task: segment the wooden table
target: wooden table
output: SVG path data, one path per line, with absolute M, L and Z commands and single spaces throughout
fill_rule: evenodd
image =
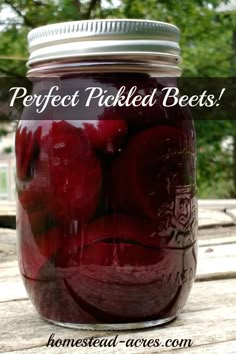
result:
M 134 353 L 155 353 L 164 352 L 169 353 L 174 350 L 181 353 L 194 354 L 212 353 L 223 354 L 236 353 L 236 225 L 235 221 L 236 213 L 235 209 L 225 210 L 208 210 L 204 208 L 200 210 L 198 275 L 187 304 L 182 314 L 171 324 L 160 327 L 145 330 L 112 332 L 108 331 L 97 332 L 66 329 L 55 326 L 43 321 L 37 314 L 28 299 L 18 271 L 15 252 L 15 230 L 0 229 L 0 353 L 19 353 L 24 354 L 33 353 L 37 354 L 44 353 L 115 353 L 119 354 Z M 51 348 L 45 347 L 51 333 L 55 333 L 55 339 L 78 339 L 89 338 L 93 336 L 100 338 L 112 338 L 118 333 L 118 341 L 125 341 L 129 339 L 159 339 L 163 344 L 168 339 L 191 339 L 193 346 L 185 348 L 168 348 L 164 346 L 157 348 L 126 348 L 125 343 L 120 343 L 114 348 Z

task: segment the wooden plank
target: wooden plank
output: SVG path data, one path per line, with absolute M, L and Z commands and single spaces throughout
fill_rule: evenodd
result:
M 230 209 L 235 208 L 236 210 L 236 199 L 200 199 L 199 198 L 198 203 L 199 208 L 206 209 L 220 210 L 223 211 L 226 209 Z
M 8 268 L 17 268 L 18 266 L 17 260 L 15 259 L 13 260 L 8 261 L 0 262 L 0 277 L 2 272 L 1 270 Z
M 213 281 L 205 283 L 195 283 L 194 287 L 184 312 L 180 315 L 178 319 L 171 324 L 157 328 L 134 331 L 110 332 L 99 332 L 71 330 L 58 327 L 49 324 L 40 319 L 36 314 L 31 304 L 27 301 L 9 302 L 0 304 L 0 316 L 1 320 L 0 337 L 0 353 L 15 351 L 14 353 L 43 353 L 47 352 L 54 353 L 79 353 L 87 353 L 88 351 L 92 353 L 127 353 L 127 349 L 122 343 L 112 351 L 107 348 L 62 348 L 56 349 L 52 348 L 48 349 L 45 346 L 51 333 L 55 333 L 55 338 L 70 338 L 81 339 L 93 336 L 106 337 L 112 337 L 116 334 L 119 334 L 119 340 L 137 339 L 139 338 L 148 339 L 159 338 L 163 343 L 168 339 L 191 339 L 193 343 L 192 351 L 201 347 L 219 344 L 222 346 L 222 342 L 228 342 L 229 354 L 232 344 L 236 338 L 236 280 L 231 280 Z M 133 349 L 129 349 L 129 353 L 158 353 L 158 349 L 145 350 L 140 347 Z M 169 351 L 169 349 L 162 347 L 161 351 Z M 14 332 L 14 342 L 12 338 Z
M 217 226 L 215 227 L 203 229 L 198 230 L 198 235 L 199 245 L 202 246 L 207 246 L 219 244 L 229 244 L 236 243 L 236 226 L 228 227 Z
M 187 354 L 200 354 L 198 353 L 205 354 L 218 354 L 222 353 L 223 354 L 235 354 L 236 352 L 236 341 L 225 341 L 227 342 L 223 342 L 214 344 L 206 344 L 187 349 Z M 172 350 L 167 350 L 166 353 L 170 353 L 174 351 Z M 183 350 L 178 348 L 176 354 L 179 353 L 180 350 Z M 144 353 L 142 354 L 146 354 L 148 353 Z
M 221 354 L 219 353 L 226 354 L 236 354 L 236 341 L 227 341 L 222 343 L 210 344 L 202 345 L 191 348 L 185 349 L 175 349 L 176 354 L 182 352 L 189 354 Z M 46 353 L 45 348 L 35 347 L 37 348 L 26 349 L 18 351 L 11 352 L 7 352 L 4 354 L 11 354 L 9 353 L 18 354 L 37 354 Z M 64 354 L 75 353 L 76 351 L 70 348 L 69 350 L 61 349 L 50 348 L 50 353 L 55 354 Z M 154 354 L 163 352 L 163 348 L 155 349 L 155 351 L 148 349 L 138 354 L 145 354 L 152 353 Z M 117 354 L 122 353 L 120 350 L 112 350 L 108 351 L 107 349 L 106 353 L 113 354 Z M 93 349 L 89 348 L 86 353 L 97 353 Z M 170 350 L 165 350 L 165 353 L 173 353 L 174 348 Z M 137 350 L 130 350 L 130 348 L 128 353 L 137 353 Z M 127 354 L 127 350 L 123 352 L 123 353 Z M 78 348 L 77 351 L 78 354 Z
M 3 262 L 10 260 L 12 260 L 16 258 L 16 230 L 12 229 L 2 228 L 0 228 L 0 265 L 2 261 Z M 0 223 L 1 225 L 1 221 Z
M 236 354 L 236 341 L 225 341 L 225 342 L 205 344 L 197 346 L 190 348 L 172 348 L 171 350 L 167 349 L 164 350 L 163 347 L 159 348 L 151 349 L 147 349 L 141 352 L 136 349 L 124 348 L 126 344 L 123 344 L 123 351 L 121 345 L 118 346 L 119 349 L 109 349 L 111 350 L 106 349 L 105 354 L 120 354 L 135 353 L 144 354 L 153 353 L 151 354 L 160 353 L 164 351 L 167 353 L 173 353 L 173 349 L 176 353 L 199 354 L 232 354 Z M 46 353 L 46 347 L 38 347 L 34 348 L 20 350 L 8 352 L 5 352 L 5 354 L 37 354 Z M 59 348 L 54 348 L 50 347 L 47 351 L 53 354 L 63 354 L 76 353 L 76 349 L 74 348 L 63 349 Z M 88 348 L 87 351 L 82 351 L 85 353 L 95 353 L 99 352 L 92 348 Z M 78 347 L 77 349 L 77 353 L 80 352 Z M 120 341 L 123 338 L 118 337 Z M 152 338 L 154 339 L 158 337 Z M 78 336 L 75 337 L 78 338 Z
M 0 216 L 6 215 L 15 216 L 16 214 L 16 206 L 15 202 L 10 202 L 0 201 Z
M 236 206 L 233 208 L 228 208 L 225 210 L 226 214 L 233 218 L 236 223 Z
M 205 209 L 199 208 L 198 214 L 199 222 L 199 228 L 214 227 L 212 226 L 222 225 L 226 225 L 231 226 L 229 225 L 234 225 L 235 222 L 233 218 L 222 211 L 216 210 Z
M 20 301 L 13 301 L 0 304 L 0 316 L 1 320 L 0 335 L 0 353 L 5 353 L 6 351 L 29 348 L 44 345 L 47 343 L 48 338 L 52 332 L 57 332 L 60 336 L 65 336 L 68 331 L 75 337 L 78 335 L 78 331 L 65 329 L 53 325 L 41 319 L 36 313 L 28 299 Z M 86 338 L 95 334 L 91 331 L 82 331 L 80 334 L 80 338 Z M 98 336 L 106 335 L 105 331 L 99 332 Z M 14 333 L 14 341 L 12 341 L 13 331 Z
M 9 256 L 11 255 L 15 255 L 16 254 L 15 247 L 14 250 L 11 244 L 0 243 L 0 249 L 2 253 L 4 253 Z
M 199 247 L 198 252 L 197 278 L 197 280 L 208 279 L 214 279 L 215 277 L 223 279 L 227 273 L 232 277 L 236 277 L 236 242 L 235 244 L 215 245 L 204 247 Z
M 0 282 L 0 303 L 2 302 L 19 300 L 23 299 L 27 299 L 28 297 L 27 293 L 23 284 L 23 283 L 19 276 L 16 281 L 8 280 L 10 281 Z
M 12 229 L 4 228 L 0 228 L 0 238 L 3 239 L 7 236 L 16 236 L 16 230 Z
M 0 217 L 7 216 L 16 216 L 16 212 L 15 208 L 4 207 L 3 208 L 1 204 L 0 209 Z

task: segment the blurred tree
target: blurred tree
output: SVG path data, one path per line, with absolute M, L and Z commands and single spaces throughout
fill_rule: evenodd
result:
M 183 49 L 183 68 L 185 76 L 228 76 L 230 71 L 230 59 L 232 56 L 232 24 L 230 18 L 216 13 L 215 9 L 221 1 L 219 0 L 183 0 L 179 1 L 171 0 L 166 1 L 160 0 L 124 0 L 119 2 L 96 0 L 64 0 L 60 1 L 50 0 L 0 0 L 0 12 L 7 8 L 15 13 L 15 18 L 0 18 L 0 25 L 2 29 L 0 33 L 0 72 L 10 74 L 25 74 L 25 60 L 27 57 L 27 46 L 26 39 L 29 29 L 51 23 L 70 20 L 77 20 L 93 18 L 141 18 L 165 21 L 173 23 L 180 27 L 181 31 L 181 45 Z M 13 59 L 19 57 L 22 61 Z M 8 59 L 12 57 L 13 60 Z
M 15 17 L 9 16 L 0 17 L 0 74 L 11 75 L 21 77 L 25 76 L 26 68 L 27 48 L 26 39 L 28 31 L 32 28 L 51 23 L 70 20 L 78 20 L 96 18 L 143 18 L 170 22 L 176 24 L 181 30 L 181 43 L 183 58 L 183 76 L 213 77 L 231 76 L 232 69 L 233 52 L 232 48 L 233 28 L 235 24 L 235 17 L 217 13 L 216 9 L 220 3 L 228 1 L 214 0 L 183 0 L 179 1 L 173 0 L 120 0 L 115 1 L 107 0 L 0 0 L 0 13 L 14 13 Z M 224 185 L 225 191 L 218 192 L 211 181 L 215 178 L 219 181 L 232 179 L 232 157 L 228 154 L 227 160 L 221 148 L 221 142 L 223 137 L 229 134 L 232 127 L 228 121 L 203 121 L 195 121 L 198 134 L 199 166 L 200 195 L 204 196 L 209 195 L 215 197 L 217 192 L 219 196 L 231 196 L 233 187 Z M 220 162 L 216 160 L 216 156 L 220 156 Z M 235 188 L 236 186 L 236 171 L 235 173 Z M 220 164 L 224 162 L 224 169 Z M 212 161 L 208 165 L 206 161 Z

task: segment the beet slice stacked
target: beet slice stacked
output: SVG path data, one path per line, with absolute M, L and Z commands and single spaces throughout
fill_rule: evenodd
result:
M 192 156 L 190 152 L 186 149 L 187 143 L 187 139 L 179 129 L 167 126 L 157 126 L 148 129 L 135 135 L 128 143 L 126 148 L 113 163 L 111 174 L 111 180 L 110 197 L 113 208 L 117 211 L 133 213 L 152 219 L 157 219 L 159 210 L 164 203 L 174 201 L 176 185 L 184 185 L 191 182 L 188 177 L 192 174 L 189 169 Z
M 52 210 L 59 222 L 62 220 L 75 219 L 81 221 L 85 221 L 91 217 L 96 210 L 98 204 L 102 180 L 102 176 L 100 163 L 97 157 L 91 148 L 89 141 L 83 134 L 82 129 L 76 129 L 65 121 L 58 122 L 54 122 L 51 130 L 52 152 L 52 162 L 50 166 L 51 192 L 51 198 Z
M 57 265 L 63 267 L 91 265 L 114 266 L 121 266 L 130 265 L 138 267 L 157 263 L 162 259 L 162 253 L 160 248 L 167 244 L 167 240 L 158 236 L 155 230 L 155 226 L 126 215 L 117 215 L 115 216 L 106 216 L 96 220 L 88 225 L 83 231 L 76 235 L 67 238 L 63 247 L 58 253 L 57 258 Z
M 121 147 L 125 137 L 127 133 L 127 127 L 126 123 L 119 114 L 107 110 L 104 114 L 104 118 L 102 117 L 96 120 L 92 120 L 83 122 L 83 129 L 85 134 L 88 138 L 93 148 L 97 149 L 101 151 L 110 152 L 116 152 Z
M 57 227 L 53 227 L 47 230 L 48 231 L 44 230 L 40 235 L 36 235 L 32 232 L 28 216 L 24 210 L 20 209 L 19 219 L 19 223 L 18 227 L 21 234 L 18 244 L 18 258 L 21 274 L 27 278 L 34 280 L 41 280 L 40 270 L 43 265 L 47 263 L 52 259 L 63 244 L 63 233 L 61 229 Z
M 37 127 L 35 131 L 26 129 L 28 128 L 23 126 L 17 129 L 16 136 L 16 163 L 17 177 L 21 180 L 26 180 L 32 177 L 33 162 L 37 159 L 40 149 L 40 140 L 42 129 L 41 127 Z

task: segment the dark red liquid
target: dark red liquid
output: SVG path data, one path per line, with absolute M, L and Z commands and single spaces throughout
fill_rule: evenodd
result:
M 22 121 L 19 125 L 16 136 L 18 208 L 18 250 L 20 270 L 30 297 L 38 311 L 45 318 L 66 323 L 126 323 L 161 319 L 175 316 L 184 305 L 190 292 L 196 269 L 196 210 L 195 187 L 195 138 L 193 125 L 186 113 L 179 108 L 167 110 L 158 103 L 154 108 L 133 108 L 107 109 L 97 116 L 92 110 L 93 122 L 86 117 L 84 121 Z M 107 76 L 96 78 L 101 84 L 116 88 L 118 84 L 136 85 L 147 94 L 152 89 L 158 86 L 157 80 L 138 74 L 135 80 L 131 76 L 125 79 Z

